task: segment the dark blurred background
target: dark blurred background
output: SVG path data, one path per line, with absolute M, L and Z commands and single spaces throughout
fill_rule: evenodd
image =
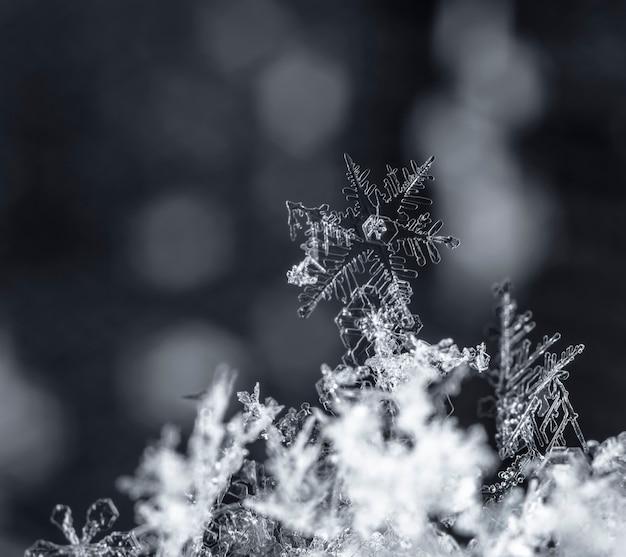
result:
M 98 497 L 112 496 L 121 510 L 120 529 L 132 526 L 132 504 L 114 488 L 117 476 L 133 473 L 146 442 L 168 421 L 190 430 L 194 408 L 183 396 L 206 388 L 217 364 L 226 361 L 239 371 L 238 387 L 250 389 L 258 379 L 263 391 L 290 405 L 314 401 L 320 363 L 338 364 L 342 351 L 333 321 L 339 304 L 327 301 L 306 322 L 297 319 L 297 289 L 286 284 L 285 271 L 300 259 L 298 245 L 289 243 L 285 199 L 342 208 L 343 152 L 348 152 L 381 183 L 386 163 L 401 166 L 436 155 L 433 211 L 462 245 L 415 281 L 414 309 L 424 321 L 423 338 L 432 342 L 449 335 L 464 346 L 479 343 L 492 311 L 491 283 L 508 275 L 513 279 L 521 308 L 533 308 L 538 324 L 536 339 L 560 330 L 563 344 L 585 342 L 587 351 L 572 365 L 568 387 L 586 437 L 602 439 L 626 429 L 626 353 L 621 345 L 626 327 L 625 259 L 626 97 L 626 3 L 583 0 L 526 1 L 264 0 L 3 0 L 0 13 L 0 555 L 17 556 L 37 538 L 61 540 L 47 520 L 55 503 L 70 503 L 81 526 L 86 507 Z M 459 412 L 473 414 L 474 399 L 458 399 Z

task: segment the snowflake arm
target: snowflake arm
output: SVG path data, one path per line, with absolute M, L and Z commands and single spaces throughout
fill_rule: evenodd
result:
M 353 290 L 358 286 L 359 280 L 357 275 L 365 272 L 372 253 L 364 251 L 361 246 L 355 245 L 350 249 L 337 246 L 327 252 L 322 264 L 325 272 L 318 271 L 313 273 L 316 278 L 314 283 L 306 285 L 299 298 L 302 305 L 298 312 L 299 316 L 305 318 L 309 316 L 321 300 L 328 299 L 334 296 L 346 304 Z
M 347 202 L 353 204 L 346 213 L 352 217 L 354 226 L 363 225 L 370 216 L 378 213 L 379 203 L 377 193 L 376 186 L 369 182 L 368 177 L 370 172 L 368 168 L 361 172 L 359 167 L 348 154 L 344 154 L 344 159 L 346 164 L 347 170 L 346 174 L 351 184 L 342 190 Z
M 423 165 L 419 166 L 412 160 L 410 164 L 411 169 L 403 168 L 402 172 L 403 176 L 403 182 L 399 181 L 397 174 L 399 170 L 387 165 L 387 175 L 383 182 L 383 199 L 387 204 L 393 199 L 400 198 L 400 207 L 399 212 L 403 214 L 417 209 L 419 205 L 432 205 L 432 200 L 420 194 L 421 190 L 425 188 L 424 182 L 434 178 L 428 173 L 434 161 L 434 157 L 432 155 Z

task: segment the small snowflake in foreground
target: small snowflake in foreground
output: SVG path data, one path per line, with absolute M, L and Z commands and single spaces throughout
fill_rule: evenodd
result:
M 59 545 L 48 541 L 40 540 L 26 550 L 25 557 L 128 557 L 138 555 L 142 547 L 132 533 L 113 532 L 97 542 L 93 541 L 94 537 L 111 528 L 117 519 L 119 514 L 111 499 L 99 499 L 90 506 L 86 514 L 86 522 L 79 538 L 73 525 L 71 509 L 65 505 L 57 505 L 51 515 L 51 522 L 59 527 L 69 542 L 69 545 Z
M 238 401 L 244 405 L 243 422 L 244 427 L 249 427 L 259 422 L 266 424 L 271 424 L 276 416 L 281 412 L 284 407 L 280 405 L 271 397 L 266 397 L 265 403 L 261 403 L 259 399 L 260 393 L 260 386 L 257 381 L 252 394 L 245 391 L 237 392 Z M 260 434 L 263 438 L 266 435 L 264 428 Z

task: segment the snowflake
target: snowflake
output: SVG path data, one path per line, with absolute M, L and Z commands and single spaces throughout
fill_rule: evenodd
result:
M 316 383 L 316 387 L 320 401 L 325 409 L 331 412 L 335 412 L 343 405 L 347 402 L 353 402 L 359 398 L 359 390 L 364 386 L 369 385 L 367 380 L 371 373 L 370 368 L 365 366 L 354 367 L 348 366 L 342 364 L 333 369 L 326 365 L 321 365 L 322 376 L 320 380 Z
M 433 161 L 432 157 L 421 166 L 412 162 L 409 169 L 404 168 L 402 182 L 398 177 L 398 170 L 388 166 L 382 188 L 368 181 L 369 170 L 362 171 L 349 156 L 344 155 L 350 185 L 342 190 L 350 206 L 343 212 L 331 211 L 326 204 L 311 209 L 300 203 L 287 202 L 291 239 L 295 240 L 298 231 L 304 230 L 305 242 L 301 245 L 306 257 L 287 273 L 289 282 L 305 288 L 299 298 L 302 303 L 298 313 L 302 317 L 308 317 L 320 301 L 334 296 L 342 302 L 346 310 L 336 318 L 347 352 L 344 363 L 358 365 L 371 355 L 370 345 L 378 343 L 379 348 L 393 350 L 403 341 L 407 331 L 416 332 L 421 326 L 420 320 L 407 309 L 413 292 L 407 279 L 417 276 L 416 267 L 425 265 L 428 259 L 434 263 L 440 262 L 438 244 L 453 248 L 459 245 L 458 238 L 438 235 L 444 223 L 439 220 L 432 222 L 428 212 L 418 213 L 419 206 L 431 204 L 431 200 L 421 194 Z M 372 320 L 377 311 L 387 333 L 378 336 L 365 322 Z
M 584 452 L 589 451 L 577 420 L 578 416 L 571 405 L 568 392 L 562 382 L 570 375 L 565 368 L 585 348 L 582 344 L 570 346 L 559 356 L 548 349 L 561 338 L 558 333 L 550 337 L 545 336 L 531 353 L 531 341 L 524 337 L 535 327 L 530 311 L 518 315 L 516 302 L 511 296 L 511 286 L 508 280 L 494 287 L 494 292 L 498 300 L 496 312 L 500 320 L 498 327 L 499 347 L 496 369 L 489 370 L 487 374 L 495 388 L 496 441 L 501 459 L 520 457 L 495 486 L 495 491 L 489 487 L 488 492 L 503 492 L 519 481 L 511 482 L 515 478 L 523 477 L 521 470 L 529 461 L 547 454 L 554 449 L 567 446 L 564 436 L 568 424 L 572 428 Z
M 243 421 L 244 427 L 249 427 L 250 424 L 254 424 L 258 422 L 265 424 L 271 424 L 276 416 L 282 411 L 283 407 L 276 402 L 272 397 L 267 397 L 264 404 L 259 401 L 260 387 L 258 381 L 255 386 L 252 394 L 245 391 L 237 392 L 237 399 L 244 405 Z M 264 428 L 260 434 L 264 439 L 266 436 L 266 432 Z
M 119 516 L 117 509 L 110 499 L 99 499 L 90 506 L 86 514 L 86 521 L 79 538 L 74 527 L 71 509 L 65 505 L 56 505 L 51 515 L 51 522 L 60 528 L 70 545 L 59 545 L 43 540 L 39 540 L 24 552 L 25 557 L 128 557 L 137 555 L 142 548 L 132 532 L 125 533 L 119 532 L 114 532 L 106 536 L 97 542 L 92 541 L 94 537 L 111 528 Z

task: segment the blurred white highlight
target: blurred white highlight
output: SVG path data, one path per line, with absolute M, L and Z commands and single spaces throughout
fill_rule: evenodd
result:
M 251 69 L 267 58 L 275 56 L 277 51 L 293 32 L 296 27 L 295 23 L 283 7 L 270 0 L 230 0 L 223 2 L 200 3 L 198 7 L 199 11 L 196 20 L 198 24 L 198 39 L 209 60 L 214 60 L 224 72 L 233 72 Z
M 29 383 L 25 378 L 15 354 L 10 340 L 4 331 L 0 331 L 0 477 L 14 481 L 21 485 L 32 486 L 43 483 L 62 461 L 66 449 L 66 426 L 61 407 L 57 400 L 41 388 Z M 4 490 L 0 481 L 0 493 Z
M 349 79 L 343 67 L 312 52 L 305 50 L 297 50 L 278 59 L 263 72 L 258 81 L 257 94 L 257 107 L 260 123 L 269 137 L 283 150 L 295 156 L 308 156 L 334 138 L 345 124 L 350 97 Z
M 423 103 L 412 117 L 421 132 L 420 150 L 438 153 L 435 170 L 439 210 L 436 214 L 451 225 L 450 232 L 461 239 L 461 246 L 440 271 L 458 277 L 460 272 L 464 279 L 479 289 L 505 276 L 513 276 L 518 284 L 529 279 L 538 270 L 550 251 L 556 212 L 552 199 L 530 176 L 524 175 L 506 146 L 500 129 L 487 120 L 463 107 L 438 99 Z
M 196 287 L 218 278 L 228 270 L 233 258 L 234 229 L 232 218 L 224 205 L 215 199 L 190 193 L 172 193 L 153 199 L 140 213 L 132 224 L 129 258 L 137 273 L 146 281 L 158 287 L 175 291 Z
M 137 423 L 148 426 L 157 426 L 167 422 L 191 423 L 197 407 L 183 396 L 201 393 L 208 388 L 217 367 L 223 363 L 241 372 L 249 367 L 246 347 L 236 336 L 211 324 L 190 320 L 133 340 L 123 355 L 118 377 L 118 389 L 120 398 L 125 401 L 132 417 Z
M 163 158 L 177 160 L 189 158 L 196 164 L 200 161 L 218 165 L 233 159 L 236 155 L 242 119 L 240 112 L 240 104 L 235 93 L 206 77 L 190 71 L 164 69 L 155 72 L 148 94 L 145 119 L 138 124 L 146 128 L 140 132 L 148 142 L 153 155 L 157 155 Z
M 524 125 L 541 114 L 545 96 L 538 68 L 539 57 L 531 48 L 514 37 L 512 27 L 512 3 L 505 0 L 501 1 L 475 0 L 467 1 L 449 0 L 441 3 L 435 26 L 433 39 L 435 56 L 452 75 L 456 82 L 457 93 L 464 103 L 471 105 L 471 109 L 497 121 L 504 126 Z
M 451 75 L 453 91 L 418 99 L 408 122 L 409 150 L 438 156 L 434 171 L 437 180 L 435 187 L 439 209 L 436 214 L 451 224 L 450 232 L 461 239 L 461 247 L 441 270 L 441 285 L 458 283 L 458 276 L 463 277 L 464 291 L 447 287 L 450 297 L 461 296 L 476 311 L 484 298 L 475 295 L 491 282 L 510 275 L 519 286 L 531 278 L 539 269 L 550 252 L 556 221 L 555 204 L 547 189 L 538 183 L 538 178 L 521 167 L 510 144 L 513 134 L 541 114 L 545 97 L 537 58 L 529 47 L 514 37 L 511 26 L 512 2 L 503 2 L 447 0 L 440 4 L 433 39 L 436 58 Z

